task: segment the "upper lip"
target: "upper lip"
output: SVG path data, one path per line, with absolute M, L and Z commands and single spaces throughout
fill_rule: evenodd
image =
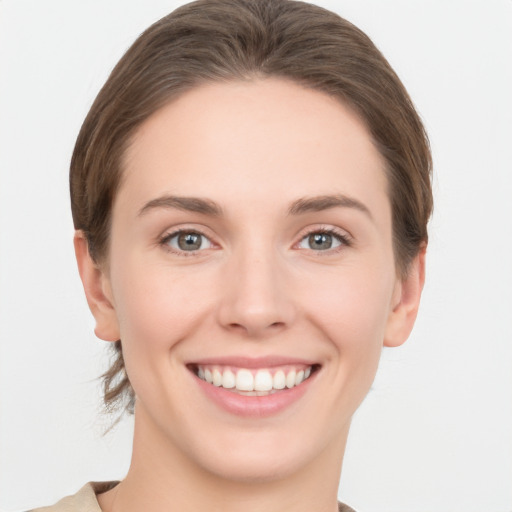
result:
M 278 355 L 268 355 L 270 356 L 259 357 L 237 356 L 211 357 L 194 360 L 190 360 L 186 365 L 210 365 L 227 366 L 250 369 L 266 368 L 270 368 L 278 366 L 291 365 L 302 365 L 309 366 L 318 365 L 318 362 L 316 361 L 294 357 Z

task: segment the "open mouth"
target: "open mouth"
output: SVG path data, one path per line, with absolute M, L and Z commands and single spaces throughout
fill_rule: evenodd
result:
M 284 390 L 288 390 L 299 386 L 316 372 L 320 366 L 316 364 L 310 365 L 288 365 L 270 368 L 252 369 L 215 365 L 190 364 L 189 368 L 199 379 L 213 386 L 225 389 L 237 394 L 247 396 L 265 396 L 274 394 Z

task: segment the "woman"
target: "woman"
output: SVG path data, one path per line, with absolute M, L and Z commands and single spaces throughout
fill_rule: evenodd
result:
M 136 511 L 223 509 L 317 511 L 352 510 L 336 500 L 344 449 L 352 416 L 373 382 L 382 346 L 397 346 L 405 341 L 414 324 L 423 285 L 427 229 L 432 203 L 430 183 L 431 159 L 426 134 L 405 90 L 385 59 L 362 32 L 333 13 L 308 4 L 279 0 L 204 0 L 183 6 L 148 29 L 124 55 L 99 94 L 82 127 L 72 159 L 70 177 L 77 261 L 89 306 L 96 320 L 96 336 L 113 343 L 118 357 L 105 376 L 106 406 L 120 405 L 136 414 L 132 462 L 124 481 L 90 485 L 47 510 Z

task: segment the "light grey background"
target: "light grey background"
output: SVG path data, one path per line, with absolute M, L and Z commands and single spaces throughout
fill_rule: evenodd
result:
M 401 348 L 384 350 L 381 368 L 373 388 L 354 419 L 343 471 L 340 497 L 361 512 L 512 512 L 512 102 L 512 0 L 326 1 L 317 2 L 342 14 L 369 34 L 401 76 L 422 115 L 431 138 L 435 162 L 435 213 L 431 226 L 427 281 L 421 313 L 411 339 Z M 93 99 L 117 59 L 143 29 L 182 2 L 157 0 L 2 0 L 0 8 L 0 509 L 15 510 L 50 503 L 78 489 L 85 481 L 122 478 L 130 458 L 131 421 L 125 421 L 107 437 L 101 435 L 109 420 L 99 414 L 100 388 L 96 378 L 106 366 L 105 343 L 96 340 L 75 266 L 71 240 L 73 233 L 67 193 L 67 168 L 75 137 Z

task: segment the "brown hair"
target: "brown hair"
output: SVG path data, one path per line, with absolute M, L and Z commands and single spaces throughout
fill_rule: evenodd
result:
M 75 228 L 84 232 L 92 258 L 100 264 L 106 260 L 113 202 L 122 174 L 122 156 L 140 124 L 165 103 L 201 83 L 271 77 L 284 78 L 336 97 L 356 111 L 364 121 L 386 163 L 392 214 L 395 259 L 399 275 L 405 276 L 410 262 L 427 240 L 427 224 L 432 210 L 431 173 L 432 163 L 428 140 L 420 119 L 404 87 L 384 57 L 365 34 L 356 27 L 334 13 L 314 5 L 292 0 L 200 0 L 181 7 L 148 28 L 128 50 L 116 66 L 94 102 L 81 128 L 72 157 L 70 172 L 71 204 Z M 128 410 L 133 410 L 134 394 L 125 371 L 121 342 L 115 342 L 115 358 L 111 367 L 104 375 L 104 396 L 107 407 L 124 404 Z

